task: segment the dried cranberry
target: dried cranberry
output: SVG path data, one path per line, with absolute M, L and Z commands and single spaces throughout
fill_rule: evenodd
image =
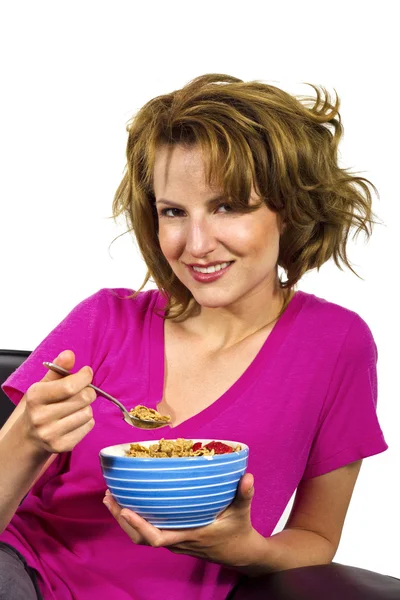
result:
M 194 451 L 194 452 L 202 448 L 202 443 L 200 442 L 196 442 L 198 443 L 194 443 L 192 447 L 192 451 Z
M 234 449 L 230 446 L 221 442 L 217 441 L 212 441 L 205 445 L 205 449 L 206 448 L 210 450 L 214 450 L 214 454 L 219 454 L 232 453 Z

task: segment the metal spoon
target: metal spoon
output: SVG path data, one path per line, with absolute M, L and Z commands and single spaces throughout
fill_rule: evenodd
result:
M 131 415 L 121 402 L 115 398 L 94 385 L 90 384 L 88 386 L 96 391 L 97 394 L 107 399 L 116 405 L 120 409 L 123 414 L 123 418 L 125 422 L 134 427 L 142 429 L 154 429 L 166 426 L 168 423 L 142 419 L 138 417 Z M 64 376 L 71 375 L 71 372 L 51 362 L 43 362 L 43 365 L 50 370 L 55 372 L 60 375 Z

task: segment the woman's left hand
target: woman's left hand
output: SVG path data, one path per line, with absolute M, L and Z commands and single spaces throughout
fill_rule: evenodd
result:
M 126 508 L 122 509 L 107 490 L 104 502 L 118 523 L 135 544 L 151 546 L 156 548 L 164 547 L 174 553 L 185 554 L 217 563 L 239 568 L 248 564 L 249 560 L 249 550 L 260 536 L 251 525 L 250 512 L 251 503 L 254 493 L 254 480 L 252 474 L 245 474 L 240 480 L 235 498 L 229 507 L 222 512 L 212 524 L 198 528 L 174 530 L 162 530 L 155 527 L 134 512 Z

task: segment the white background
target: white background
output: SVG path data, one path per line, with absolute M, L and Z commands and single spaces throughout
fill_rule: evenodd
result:
M 362 280 L 329 264 L 306 276 L 299 287 L 357 311 L 369 323 L 378 345 L 380 388 L 379 416 L 390 450 L 365 461 L 349 511 L 337 561 L 400 576 L 398 543 L 400 528 L 398 521 L 400 448 L 399 423 L 399 321 L 397 296 L 399 220 L 399 100 L 396 2 L 275 2 L 262 1 L 164 2 L 91 1 L 12 1 L 0 7 L 1 102 L 0 157 L 0 236 L 1 278 L 0 347 L 32 349 L 80 300 L 102 287 L 139 287 L 145 271 L 135 245 L 126 234 L 109 247 L 113 239 L 125 230 L 110 219 L 112 197 L 123 172 L 127 119 L 151 97 L 174 90 L 196 76 L 209 72 L 227 73 L 243 79 L 259 79 L 282 86 L 288 91 L 306 93 L 305 81 L 336 89 L 341 97 L 345 136 L 341 148 L 342 163 L 372 180 L 381 194 L 374 207 L 381 221 L 368 245 L 361 238 L 349 252 Z

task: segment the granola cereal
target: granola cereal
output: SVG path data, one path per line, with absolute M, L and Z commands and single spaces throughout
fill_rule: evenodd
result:
M 154 409 L 148 408 L 142 405 L 138 405 L 128 412 L 133 416 L 145 420 L 156 422 L 168 423 L 171 421 L 171 417 L 168 415 L 163 415 Z
M 157 442 L 147 447 L 137 443 L 130 444 L 130 449 L 126 452 L 126 456 L 133 457 L 161 458 L 176 457 L 205 456 L 211 456 L 217 454 L 222 454 L 236 452 L 241 450 L 240 444 L 233 448 L 222 442 L 214 441 L 208 443 L 203 446 L 200 441 L 195 443 L 191 440 L 187 440 L 183 438 L 179 438 L 175 440 L 167 440 L 163 438 Z

